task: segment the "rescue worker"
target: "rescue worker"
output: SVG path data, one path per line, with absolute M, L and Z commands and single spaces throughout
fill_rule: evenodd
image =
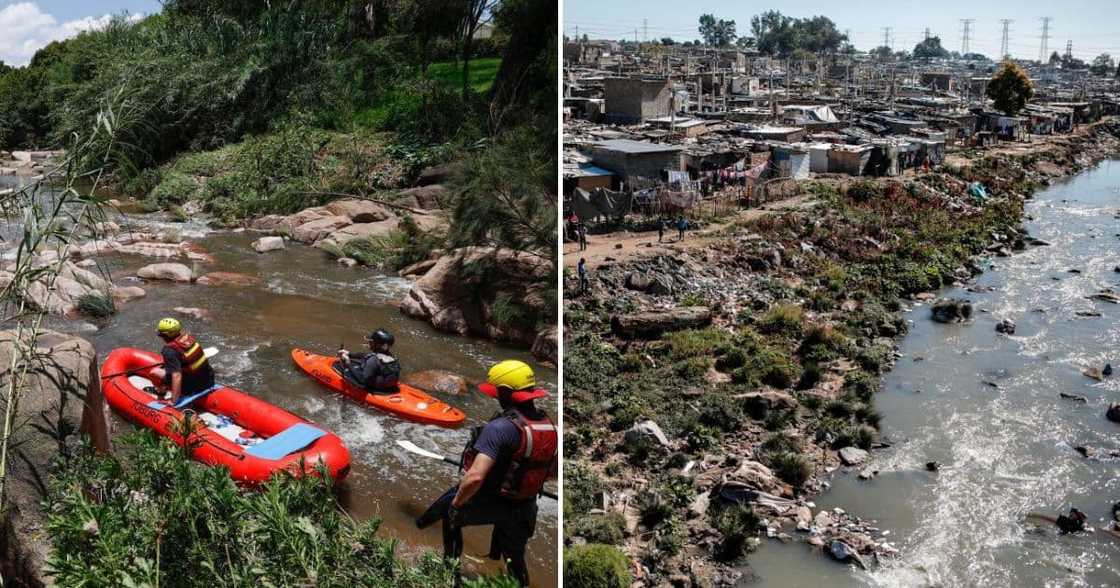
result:
M 508 573 L 523 586 L 530 585 L 525 555 L 527 543 L 535 532 L 537 513 L 536 500 L 546 481 L 557 476 L 558 431 L 546 413 L 535 406 L 534 400 L 547 396 L 547 392 L 535 387 L 535 377 L 531 368 L 522 361 L 507 360 L 494 365 L 488 372 L 488 382 L 479 386 L 481 392 L 498 400 L 502 411 L 483 426 L 475 427 L 463 453 L 462 466 L 464 472 L 460 482 L 435 501 L 416 522 L 418 527 L 423 528 L 443 518 L 444 558 L 458 561 L 463 551 L 462 527 L 476 525 L 493 525 L 489 558 L 506 560 Z
M 343 348 L 339 350 L 338 355 L 342 363 L 343 375 L 369 390 L 375 392 L 396 392 L 400 373 L 400 364 L 390 350 L 395 341 L 394 335 L 379 327 L 365 338 L 371 352 L 367 353 L 351 353 Z
M 215 385 L 215 374 L 207 359 L 202 347 L 192 335 L 183 330 L 180 321 L 174 318 L 164 318 L 158 322 L 157 333 L 165 343 L 161 351 L 163 365 L 152 370 L 152 376 L 162 381 L 165 389 L 170 393 L 171 404 L 177 403 L 181 396 L 189 396 L 207 390 Z

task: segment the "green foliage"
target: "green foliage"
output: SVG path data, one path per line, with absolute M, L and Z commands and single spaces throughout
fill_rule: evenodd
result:
M 471 59 L 470 65 L 470 88 L 475 92 L 482 95 L 489 91 L 496 77 L 501 62 L 501 58 L 493 57 Z M 432 79 L 457 89 L 462 85 L 463 75 L 461 64 L 454 62 L 447 62 L 443 63 L 434 63 L 429 67 L 428 74 Z
M 665 335 L 663 340 L 667 342 L 672 360 L 679 361 L 699 356 L 709 356 L 718 348 L 729 343 L 731 339 L 731 334 L 722 329 L 710 327 L 703 329 L 690 329 L 672 332 Z
M 1016 115 L 1034 95 L 1033 85 L 1025 71 L 1013 62 L 1008 61 L 1003 63 L 988 84 L 985 91 L 988 98 L 992 99 L 996 109 L 1010 116 Z
M 768 465 L 778 477 L 795 488 L 801 488 L 811 478 L 813 469 L 811 463 L 807 457 L 794 453 L 784 452 L 770 457 Z
M 624 538 L 625 520 L 620 513 L 613 512 L 602 515 L 585 515 L 577 517 L 572 524 L 569 534 L 584 538 L 589 543 L 595 543 L 609 545 L 620 545 Z
M 751 549 L 747 540 L 757 535 L 760 527 L 760 520 L 750 506 L 741 504 L 721 504 L 712 505 L 709 509 L 709 523 L 722 535 L 723 539 L 720 549 L 719 557 L 724 560 L 733 561 L 739 558 Z
M 790 57 L 799 52 L 812 54 L 837 52 L 848 39 L 846 35 L 841 33 L 832 20 L 824 16 L 815 16 L 808 18 L 794 18 L 786 16 L 776 10 L 770 10 L 751 18 L 751 31 L 758 49 L 762 54 Z
M 922 59 L 926 60 L 935 59 L 942 59 L 950 57 L 949 51 L 942 47 L 940 37 L 936 36 L 930 36 L 922 41 L 918 42 L 913 49 L 912 56 L 916 59 Z
M 800 307 L 795 304 L 774 304 L 760 319 L 756 327 L 759 332 L 770 335 L 778 335 L 790 337 L 800 337 L 802 330 L 803 316 Z
M 883 190 L 880 184 L 874 180 L 860 180 L 849 186 L 847 190 L 847 196 L 858 202 L 867 202 L 872 200 L 881 199 L 883 196 Z
M 716 19 L 712 14 L 704 14 L 699 17 L 699 32 L 706 45 L 717 47 L 727 47 L 734 43 L 737 38 L 735 20 L 730 20 Z
M 789 388 L 797 376 L 796 367 L 786 352 L 777 347 L 771 346 L 761 346 L 754 349 L 747 364 L 733 371 L 731 375 L 734 382 L 754 386 L 764 384 L 781 389 Z
M 451 568 L 430 552 L 407 564 L 395 555 L 396 540 L 377 537 L 378 519 L 356 522 L 343 515 L 333 497 L 329 478 L 277 476 L 259 491 L 240 491 L 223 468 L 202 467 L 187 460 L 181 448 L 146 431 L 126 438 L 127 463 L 112 457 L 99 457 L 88 447 L 64 462 L 49 482 L 46 529 L 53 544 L 46 570 L 59 585 L 108 586 L 162 585 L 187 587 L 210 586 L 218 576 L 232 585 L 306 585 L 448 586 L 451 581 Z
M 77 308 L 80 313 L 91 318 L 106 318 L 116 313 L 116 308 L 113 300 L 110 296 L 98 293 L 88 293 L 81 296 L 77 302 Z
M 574 588 L 629 588 L 632 578 L 629 569 L 629 560 L 623 553 L 613 546 L 598 544 L 588 544 L 566 548 L 564 559 L 564 585 Z
M 589 509 L 601 507 L 598 495 L 603 489 L 603 484 L 598 475 L 588 466 L 568 459 L 565 464 L 564 489 L 565 513 L 569 509 L 575 513 L 586 513 Z
M 817 325 L 810 328 L 801 342 L 798 351 L 803 361 L 818 363 L 828 362 L 844 355 L 848 352 L 851 344 L 846 337 L 831 327 Z

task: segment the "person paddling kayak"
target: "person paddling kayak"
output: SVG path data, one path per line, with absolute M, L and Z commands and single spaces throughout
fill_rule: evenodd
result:
M 557 476 L 558 431 L 546 413 L 535 406 L 534 400 L 547 396 L 547 392 L 536 388 L 533 370 L 522 361 L 508 360 L 494 365 L 488 372 L 488 382 L 479 386 L 481 392 L 498 400 L 502 411 L 483 426 L 475 428 L 463 453 L 461 481 L 438 498 L 415 523 L 422 529 L 438 520 L 443 519 L 444 558 L 458 562 L 463 550 L 462 527 L 494 524 L 489 555 L 491 559 L 505 559 L 509 574 L 523 586 L 530 585 L 525 555 L 527 543 L 535 532 L 537 513 L 536 500 L 546 481 Z M 456 586 L 460 580 L 456 572 Z
M 342 363 L 343 375 L 369 390 L 375 392 L 396 392 L 400 373 L 400 365 L 390 350 L 395 341 L 394 336 L 386 330 L 379 328 L 369 334 L 366 341 L 370 349 L 370 353 L 351 353 L 343 348 L 339 350 L 338 355 Z
M 192 335 L 182 329 L 180 321 L 174 318 L 165 318 L 160 320 L 157 326 L 157 334 L 165 343 L 161 351 L 163 361 L 162 366 L 154 368 L 151 373 L 152 377 L 162 381 L 165 387 L 170 393 L 170 400 L 173 405 L 184 395 L 189 396 L 206 390 L 215 386 L 215 375 L 202 347 Z

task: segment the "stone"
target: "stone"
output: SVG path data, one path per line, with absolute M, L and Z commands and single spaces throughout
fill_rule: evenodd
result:
M 625 438 L 628 443 L 641 438 L 650 438 L 656 441 L 660 445 L 667 448 L 670 444 L 668 439 L 660 427 L 654 421 L 646 419 L 635 423 L 625 434 Z
M 332 202 L 326 205 L 325 209 L 331 214 L 348 218 L 352 223 L 367 223 L 383 221 L 393 216 L 383 205 L 367 200 L 357 199 L 346 199 Z
M 253 249 L 259 253 L 263 253 L 271 251 L 281 250 L 285 249 L 285 245 L 283 237 L 277 236 L 266 236 L 254 241 L 251 245 Z
M 434 185 L 422 186 L 401 191 L 393 198 L 393 203 L 410 208 L 422 210 L 437 210 L 443 208 L 443 202 L 447 201 L 450 197 L 446 188 L 443 185 L 435 184 Z
M 968 300 L 952 299 L 950 300 L 941 300 L 937 302 L 931 307 L 931 311 L 933 320 L 943 323 L 949 323 L 965 321 L 971 318 L 973 309 L 971 304 Z
M 862 449 L 849 446 L 839 450 L 839 455 L 841 460 L 844 465 L 851 466 L 862 464 L 869 459 L 869 453 Z
M 160 258 L 172 258 L 184 256 L 184 249 L 180 244 L 146 241 L 129 243 L 115 243 L 111 245 L 111 249 L 117 253 Z
M 210 272 L 196 279 L 199 285 L 245 287 L 260 285 L 263 282 L 261 278 L 256 276 L 241 273 L 231 272 Z
M 1111 403 L 1106 412 L 1106 418 L 1113 422 L 1120 423 L 1120 403 Z
M 297 241 L 304 243 L 313 243 L 329 235 L 339 229 L 347 226 L 353 224 L 351 220 L 344 216 L 330 215 L 318 218 L 294 227 L 291 231 L 292 238 Z
M 95 350 L 91 344 L 80 337 L 46 330 L 33 341 L 25 331 L 17 347 L 33 346 L 24 388 L 14 421 L 22 424 L 14 429 L 9 445 L 19 451 L 9 461 L 5 487 L 5 507 L 0 524 L 0 532 L 5 533 L 5 578 L 19 578 L 18 584 L 25 586 L 54 585 L 45 575 L 46 560 L 52 549 L 49 535 L 45 532 L 47 515 L 42 509 L 43 483 L 51 474 L 51 462 L 76 444 L 79 433 L 88 434 L 97 450 L 103 452 L 111 451 L 109 436 L 109 409 L 101 393 Z M 0 331 L 0 385 L 7 389 L 12 375 L 10 368 L 17 344 L 15 331 Z
M 550 362 L 553 366 L 558 365 L 558 330 L 555 325 L 551 325 L 538 333 L 531 348 L 531 353 L 533 357 L 543 362 Z
M 423 275 L 437 263 L 437 259 L 427 259 L 411 264 L 398 271 L 398 276 L 405 277 L 415 275 Z
M 404 375 L 401 379 L 403 383 L 430 393 L 436 393 L 459 396 L 469 393 L 469 385 L 465 378 L 451 372 L 442 370 L 425 370 Z
M 1008 319 L 1003 319 L 996 325 L 995 329 L 997 332 L 1010 335 L 1015 333 L 1016 328 L 1016 324 L 1012 320 Z
M 737 395 L 736 398 L 742 400 L 742 404 L 748 406 L 752 404 L 760 404 L 764 406 L 769 410 L 777 410 L 792 409 L 797 407 L 799 403 L 793 396 L 788 393 L 780 391 L 765 391 L 761 392 L 754 392 Z
M 655 310 L 615 316 L 611 320 L 612 329 L 616 334 L 628 338 L 655 338 L 666 332 L 680 330 L 705 327 L 711 323 L 712 313 L 708 307 L 682 307 L 664 310 Z
M 206 320 L 210 318 L 210 312 L 205 309 L 194 307 L 176 307 L 172 309 L 177 314 L 199 320 Z
M 181 263 L 158 263 L 145 266 L 141 268 L 137 271 L 137 275 L 141 278 L 153 280 L 165 280 L 183 283 L 188 283 L 192 281 L 193 275 L 192 269 Z
M 118 304 L 128 302 L 146 296 L 146 292 L 143 288 L 136 286 L 125 286 L 123 287 L 116 287 L 111 290 L 111 294 L 114 302 Z
M 875 477 L 879 472 L 879 470 L 869 468 L 865 468 L 858 473 L 858 478 L 862 480 L 869 480 Z
M 1084 396 L 1062 392 L 1058 393 L 1061 398 L 1072 400 L 1083 403 L 1087 403 L 1087 398 Z
M 434 184 L 445 183 L 454 177 L 463 166 L 457 163 L 445 163 L 427 167 L 420 171 L 417 181 L 418 186 L 426 186 Z
M 939 471 L 940 467 L 939 463 L 935 461 L 930 461 L 925 464 L 925 469 L 931 472 L 935 472 Z
M 337 259 L 337 263 L 346 267 L 355 267 L 360 263 L 356 259 L 348 257 L 342 257 Z
M 373 223 L 363 223 L 349 224 L 337 230 L 329 232 L 328 236 L 315 245 L 323 248 L 329 245 L 340 246 L 344 245 L 350 241 L 359 239 L 364 240 L 387 236 L 398 226 L 399 219 L 394 218 Z
M 728 476 L 727 480 L 743 483 L 753 488 L 772 494 L 781 494 L 784 490 L 784 483 L 764 464 L 754 461 L 744 461 L 733 473 Z
M 1115 304 L 1120 304 L 1120 296 L 1118 296 L 1113 292 L 1105 290 L 1097 293 L 1086 296 L 1086 298 L 1101 301 L 1103 301 Z
M 625 283 L 626 287 L 633 290 L 644 291 L 652 285 L 653 281 L 650 277 L 637 271 L 634 271 L 627 274 Z
M 853 547 L 842 541 L 834 540 L 829 545 L 829 553 L 832 558 L 843 563 L 854 563 L 864 570 L 868 568 L 860 555 Z
M 663 274 L 654 274 L 651 284 L 647 291 L 651 294 L 658 295 L 671 295 L 674 290 L 672 278 Z

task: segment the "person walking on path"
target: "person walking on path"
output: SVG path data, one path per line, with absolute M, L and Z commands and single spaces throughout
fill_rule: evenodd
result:
M 583 251 L 587 249 L 587 234 L 586 236 L 587 229 L 586 225 L 582 222 L 580 222 L 577 229 L 579 241 L 580 251 Z
M 683 241 L 685 231 L 688 225 L 687 221 L 683 215 L 679 215 L 676 223 L 679 234 L 679 241 Z
M 589 288 L 589 283 L 587 273 L 586 262 L 585 258 L 581 258 L 578 263 L 577 270 L 579 281 L 579 294 L 584 294 Z
M 666 222 L 664 218 L 659 218 L 658 223 L 658 241 L 660 244 L 663 240 L 664 233 L 666 226 Z

